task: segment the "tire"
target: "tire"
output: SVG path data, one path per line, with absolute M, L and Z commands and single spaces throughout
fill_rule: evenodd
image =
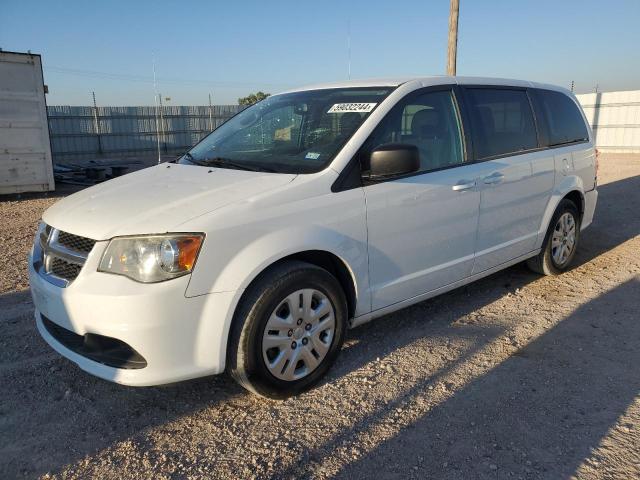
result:
M 240 385 L 258 395 L 272 399 L 283 399 L 300 394 L 315 385 L 327 372 L 340 352 L 345 336 L 348 312 L 345 295 L 337 279 L 325 270 L 314 265 L 299 261 L 286 261 L 266 271 L 245 292 L 236 311 L 230 333 L 227 354 L 227 370 Z
M 542 247 L 541 251 L 537 256 L 530 258 L 527 262 L 528 267 L 535 272 L 545 275 L 559 275 L 569 268 L 574 257 L 578 246 L 580 234 L 581 217 L 578 209 L 574 202 L 564 198 L 559 204 L 553 216 L 548 228 Z M 557 250 L 570 246 L 570 252 Z M 563 223 L 566 218 L 569 223 Z

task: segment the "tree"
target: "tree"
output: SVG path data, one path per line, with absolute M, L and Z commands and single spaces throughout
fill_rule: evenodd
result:
M 248 106 L 258 102 L 270 96 L 270 93 L 266 93 L 259 91 L 238 99 L 238 104 Z

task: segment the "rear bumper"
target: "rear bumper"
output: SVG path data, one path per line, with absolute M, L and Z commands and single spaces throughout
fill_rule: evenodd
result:
M 581 230 L 585 229 L 592 223 L 594 215 L 598 197 L 598 192 L 595 188 L 592 190 L 584 193 L 584 197 L 585 201 L 584 210 L 581 226 Z
M 188 276 L 156 284 L 140 284 L 123 277 L 96 272 L 89 260 L 78 277 L 68 288 L 61 288 L 48 282 L 35 272 L 30 261 L 29 274 L 37 327 L 42 337 L 51 347 L 89 373 L 113 382 L 135 386 L 146 386 L 170 383 L 197 377 L 221 373 L 224 369 L 226 331 L 225 322 L 234 299 L 234 292 L 205 295 L 187 298 L 185 292 L 189 280 Z

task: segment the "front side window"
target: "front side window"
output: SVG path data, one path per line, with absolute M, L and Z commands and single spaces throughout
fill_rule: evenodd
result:
M 272 96 L 246 109 L 215 130 L 180 159 L 179 163 L 284 173 L 313 173 L 325 168 L 365 120 L 390 92 L 391 88 L 346 88 L 304 91 Z
M 464 163 L 464 152 L 459 118 L 453 94 L 450 90 L 444 90 L 415 94 L 411 94 L 396 105 L 381 122 L 364 146 L 363 151 L 366 156 L 378 146 L 389 143 L 396 143 L 414 145 L 418 148 L 420 157 L 420 172 L 426 172 Z
M 483 88 L 468 88 L 467 93 L 468 105 L 471 116 L 473 131 L 473 141 L 477 159 L 481 159 L 529 150 L 537 147 L 537 138 L 534 120 L 527 94 L 522 90 Z
M 566 95 L 560 92 L 547 90 L 535 90 L 539 107 L 542 111 L 548 131 L 548 140 L 549 146 L 555 146 L 584 141 L 588 141 L 588 132 L 583 118 L 577 106 L 573 100 Z

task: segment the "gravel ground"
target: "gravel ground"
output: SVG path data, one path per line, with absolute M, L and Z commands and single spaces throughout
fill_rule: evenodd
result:
M 584 233 L 574 269 L 558 278 L 540 277 L 519 265 L 468 286 L 351 330 L 342 354 L 324 383 L 307 394 L 282 402 L 270 402 L 248 394 L 223 375 L 159 388 L 126 388 L 91 377 L 52 351 L 39 337 L 34 326 L 24 261 L 40 213 L 57 198 L 38 195 L 0 201 L 0 363 L 0 478 L 270 478 L 536 478 L 640 478 L 640 206 L 640 156 L 607 156 L 601 160 L 600 196 L 595 223 Z

